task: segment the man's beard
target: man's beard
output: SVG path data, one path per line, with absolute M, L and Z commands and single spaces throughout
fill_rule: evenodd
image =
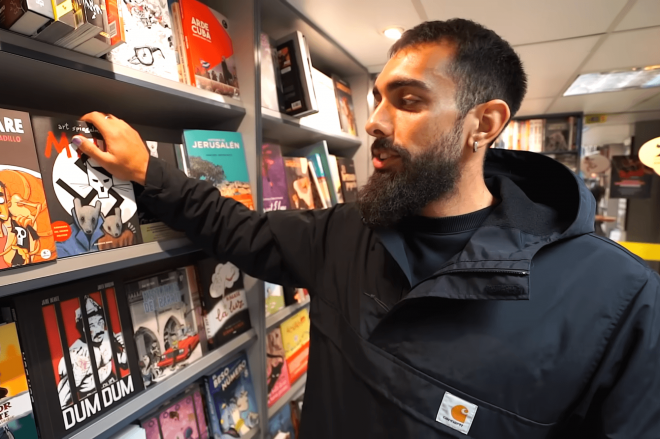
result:
M 462 121 L 458 121 L 451 131 L 443 135 L 420 155 L 412 156 L 408 150 L 393 143 L 389 138 L 376 139 L 372 145 L 372 151 L 377 148 L 382 152 L 389 150 L 398 154 L 402 165 L 400 170 L 376 170 L 367 183 L 358 193 L 358 205 L 365 224 L 372 226 L 392 226 L 408 216 L 419 214 L 422 209 L 432 202 L 446 197 L 452 193 L 461 174 L 460 163 L 462 150 L 460 143 L 462 132 Z

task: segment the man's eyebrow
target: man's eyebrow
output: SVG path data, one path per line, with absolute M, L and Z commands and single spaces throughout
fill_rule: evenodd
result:
M 419 80 L 413 79 L 403 79 L 397 80 L 391 82 L 387 84 L 386 88 L 390 92 L 398 88 L 407 87 L 412 87 L 421 89 L 425 91 L 431 91 L 431 88 L 424 82 Z

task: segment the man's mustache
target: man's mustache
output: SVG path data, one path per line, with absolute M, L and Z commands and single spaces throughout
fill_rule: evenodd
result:
M 378 138 L 372 143 L 371 148 L 372 157 L 376 156 L 375 155 L 375 150 L 379 150 L 382 152 L 387 151 L 391 151 L 395 153 L 405 160 L 410 158 L 410 154 L 408 150 L 400 145 L 396 145 L 390 138 Z

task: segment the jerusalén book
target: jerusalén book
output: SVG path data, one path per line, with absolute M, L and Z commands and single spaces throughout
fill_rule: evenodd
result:
M 239 99 L 239 86 L 234 51 L 229 29 L 230 25 L 228 20 L 219 12 L 196 0 L 170 0 L 170 7 L 175 25 L 175 34 L 179 56 L 180 69 L 184 74 L 186 83 L 198 88 Z
M 173 230 L 155 217 L 146 207 L 138 202 L 138 212 L 142 242 L 153 242 L 185 237 L 185 233 Z M 163 160 L 175 168 L 178 168 L 178 163 L 176 150 L 180 145 L 169 143 L 151 141 L 146 141 L 147 148 L 151 156 Z
M 210 428 L 215 438 L 219 439 L 244 436 L 258 426 L 259 421 L 258 410 L 251 372 L 246 354 L 242 352 L 239 357 L 221 366 L 212 375 L 205 378 L 206 394 Z
M 269 420 L 267 433 L 266 436 L 267 439 L 295 439 L 295 432 L 292 420 L 291 408 L 289 404 L 285 404 L 282 408 L 275 413 Z
M 76 429 L 89 423 L 144 389 L 133 342 L 125 342 L 131 339 L 130 319 L 126 302 L 116 291 L 121 286 L 115 284 L 115 278 L 105 276 L 71 283 L 19 296 L 14 301 L 14 308 L 20 339 L 26 354 L 27 364 L 34 400 L 34 407 L 42 439 L 60 439 Z
M 154 274 L 125 284 L 125 292 L 130 310 L 135 343 L 145 388 L 159 382 L 202 357 L 206 350 L 206 334 L 204 330 L 198 286 L 194 267 L 190 266 Z
M 308 159 L 302 157 L 285 157 L 284 161 L 286 173 L 287 186 L 291 209 L 314 209 L 315 207 L 312 185 L 309 173 Z
M 289 209 L 289 196 L 287 187 L 286 172 L 280 146 L 276 144 L 268 143 L 262 144 L 262 161 L 261 165 L 263 208 L 264 212 L 278 210 L 285 210 Z
M 250 209 L 254 210 L 254 206 L 241 133 L 233 132 L 197 130 L 184 130 L 183 136 L 189 163 L 189 176 L 197 179 L 210 181 L 219 189 L 222 196 L 232 198 L 242 203 Z
M 8 322 L 0 325 L 0 438 L 7 439 L 35 439 L 39 437 L 35 421 L 29 388 L 29 379 L 24 366 L 24 361 L 16 325 L 10 317 Z
M 165 404 L 155 413 L 151 416 L 146 417 L 141 423 L 146 432 L 146 439 L 209 439 L 209 434 L 201 391 L 198 385 L 193 385 L 182 394 L 176 397 L 171 401 Z
M 107 55 L 107 59 L 113 63 L 127 67 L 174 81 L 179 82 L 179 75 L 177 61 L 177 55 L 173 38 L 171 17 L 166 1 L 152 0 L 133 1 L 127 0 L 119 0 L 119 9 L 123 18 L 126 43 L 110 51 Z
M 339 173 L 344 201 L 345 202 L 353 202 L 357 201 L 358 188 L 357 183 L 357 179 L 355 171 L 355 166 L 353 160 L 348 158 L 337 157 L 337 164 L 339 169 Z
M 29 116 L 27 113 L 9 110 L 0 109 L 0 151 L 2 155 L 0 162 L 0 270 L 48 261 L 55 261 L 57 253 L 51 225 L 49 205 L 45 193 Z
M 96 128 L 81 121 L 36 116 L 32 118 L 38 155 L 52 223 L 53 233 L 59 257 L 71 256 L 132 245 L 141 242 L 135 196 L 131 182 L 114 177 L 92 159 L 78 151 L 71 142 L 74 135 L 82 135 L 92 140 L 99 148 L 104 149 L 104 141 Z
M 197 264 L 200 288 L 204 311 L 204 321 L 208 343 L 212 348 L 217 348 L 251 328 L 250 318 L 246 293 L 244 287 L 244 282 L 242 274 L 238 268 L 229 262 L 221 263 L 213 259 L 209 258 L 201 261 Z
M 266 378 L 268 406 L 270 407 L 290 389 L 291 385 L 286 360 L 282 337 L 282 333 L 280 328 L 276 328 L 267 333 L 266 348 Z

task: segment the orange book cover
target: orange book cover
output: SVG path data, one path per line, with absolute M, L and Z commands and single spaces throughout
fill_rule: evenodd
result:
M 121 44 L 125 43 L 126 40 L 124 26 L 121 10 L 118 6 L 117 0 L 105 0 L 108 25 L 108 33 L 110 40 L 110 47 L 113 48 Z
M 282 337 L 289 374 L 290 382 L 294 384 L 307 370 L 310 334 L 310 325 L 309 314 L 306 307 L 281 324 Z

